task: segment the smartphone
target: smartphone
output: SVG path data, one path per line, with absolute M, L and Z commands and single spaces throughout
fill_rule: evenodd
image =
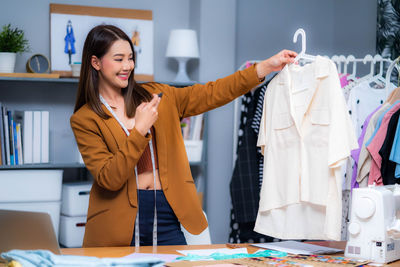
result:
M 159 96 L 161 98 L 163 94 L 163 92 L 162 92 L 158 94 L 158 98 Z

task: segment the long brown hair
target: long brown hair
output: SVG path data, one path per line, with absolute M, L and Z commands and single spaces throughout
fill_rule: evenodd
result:
M 88 34 L 84 44 L 82 58 L 82 63 L 79 82 L 76 101 L 74 109 L 74 113 L 87 103 L 96 114 L 105 119 L 109 118 L 102 108 L 99 95 L 99 77 L 98 72 L 91 64 L 91 59 L 93 55 L 100 59 L 104 56 L 115 41 L 120 40 L 128 41 L 131 47 L 133 55 L 133 61 L 135 62 L 134 48 L 131 39 L 120 29 L 112 25 L 100 25 L 93 28 Z M 122 88 L 122 93 L 124 98 L 126 113 L 128 117 L 134 117 L 137 106 L 142 102 L 151 100 L 151 94 L 148 92 L 134 80 L 134 71 L 133 69 L 128 81 L 128 85 L 126 88 Z

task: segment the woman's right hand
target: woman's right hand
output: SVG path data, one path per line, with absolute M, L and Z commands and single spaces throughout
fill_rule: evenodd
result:
M 144 102 L 139 105 L 136 110 L 135 117 L 135 126 L 136 130 L 144 136 L 148 133 L 149 130 L 158 118 L 158 106 L 160 102 L 161 98 L 156 94 L 153 94 L 153 99 L 149 102 Z

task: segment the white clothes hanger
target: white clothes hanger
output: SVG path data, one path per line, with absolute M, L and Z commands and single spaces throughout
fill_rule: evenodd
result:
M 375 55 L 373 59 L 374 64 L 376 64 L 378 61 L 380 65 L 380 71 L 374 76 L 373 76 L 371 81 L 374 82 L 380 82 L 384 84 L 386 84 L 385 78 L 383 76 L 383 64 L 384 60 L 382 56 L 380 55 Z
M 351 79 L 355 81 L 357 79 L 356 76 L 356 69 L 357 63 L 356 59 L 353 55 L 349 55 L 346 59 L 346 65 L 350 63 L 351 61 L 353 65 L 352 72 L 352 73 L 346 78 Z
M 373 57 L 369 54 L 368 54 L 364 57 L 363 62 L 365 64 L 367 64 L 367 62 L 371 62 L 370 69 L 370 73 L 365 76 L 365 78 L 369 78 L 373 77 L 374 71 L 374 61 Z
M 301 28 L 299 28 L 295 33 L 293 37 L 293 42 L 296 43 L 297 43 L 298 36 L 300 35 L 302 39 L 301 42 L 301 51 L 295 59 L 294 61 L 297 62 L 302 59 L 304 59 L 310 61 L 314 61 L 316 57 L 311 55 L 306 54 L 306 35 L 305 31 Z
M 345 75 L 348 74 L 347 69 L 348 64 L 347 61 L 346 57 L 344 55 L 340 55 L 339 58 L 341 64 L 343 61 L 343 68 L 344 66 L 343 70 L 343 74 Z
M 337 66 L 337 70 L 340 75 L 341 72 L 341 67 L 340 60 L 339 56 L 335 55 L 333 55 L 331 59 Z

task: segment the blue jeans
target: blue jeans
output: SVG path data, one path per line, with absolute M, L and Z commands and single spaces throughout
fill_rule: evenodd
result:
M 157 214 L 157 245 L 187 245 L 186 240 L 182 231 L 181 232 L 180 224 L 177 218 L 169 204 L 162 190 L 156 190 Z M 139 206 L 139 222 L 140 244 L 142 246 L 151 246 L 152 244 L 154 213 L 154 190 L 138 190 Z M 131 242 L 131 246 L 135 246 L 135 231 Z

